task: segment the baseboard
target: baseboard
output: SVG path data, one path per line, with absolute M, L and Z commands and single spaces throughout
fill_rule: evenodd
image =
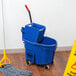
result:
M 23 48 L 24 49 L 19 48 L 21 49 L 6 49 L 7 54 L 8 54 L 11 53 L 9 54 L 20 53 L 25 53 L 25 49 Z M 1 48 L 0 53 L 1 54 L 3 54 L 3 50 Z
M 22 49 L 9 49 L 5 50 L 7 51 L 7 54 L 11 53 L 15 54 L 13 53 L 25 53 L 25 49 L 24 48 Z M 61 51 L 71 51 L 72 47 L 73 46 L 68 46 L 66 47 L 57 47 L 56 52 Z M 3 54 L 3 50 L 0 50 L 0 54 Z
M 58 51 L 71 51 L 72 47 L 73 46 L 66 46 L 64 47 L 59 47 L 55 50 Z

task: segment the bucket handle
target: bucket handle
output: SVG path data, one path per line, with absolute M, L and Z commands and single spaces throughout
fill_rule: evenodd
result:
M 31 24 L 32 22 L 32 20 L 31 13 L 27 5 L 25 5 L 25 7 L 27 10 L 29 15 L 30 21 Z

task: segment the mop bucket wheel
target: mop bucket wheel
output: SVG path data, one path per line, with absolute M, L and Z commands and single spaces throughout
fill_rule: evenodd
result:
M 4 55 L 0 62 L 0 67 L 2 67 L 2 65 L 10 64 L 11 63 L 10 60 L 6 55 L 6 50 L 4 48 L 3 52 L 4 50 Z

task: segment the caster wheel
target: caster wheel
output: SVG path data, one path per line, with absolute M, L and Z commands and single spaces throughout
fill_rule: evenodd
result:
M 31 65 L 32 63 L 33 62 L 27 61 L 26 60 L 27 65 Z
M 44 65 L 44 68 L 47 70 L 51 69 L 50 68 L 50 66 L 48 65 Z
M 51 62 L 52 65 L 54 62 Z

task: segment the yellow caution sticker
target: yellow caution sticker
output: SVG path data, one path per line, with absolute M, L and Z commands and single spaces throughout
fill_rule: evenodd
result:
M 76 40 L 75 40 L 73 45 L 69 59 L 67 65 L 63 76 L 76 76 Z

